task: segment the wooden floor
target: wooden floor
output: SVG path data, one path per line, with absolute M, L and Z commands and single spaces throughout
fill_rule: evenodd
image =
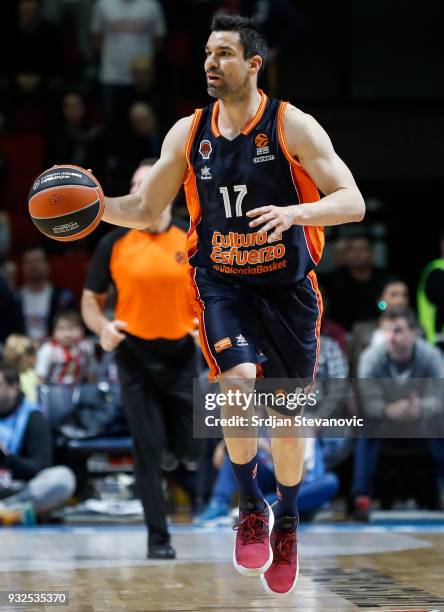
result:
M 0 591 L 8 590 L 41 591 L 54 590 L 70 592 L 70 607 L 45 607 L 30 606 L 14 609 L 27 610 L 68 610 L 109 612 L 114 610 L 149 611 L 241 611 L 294 610 L 302 612 L 397 611 L 401 610 L 444 611 L 444 524 L 432 526 L 372 526 L 368 527 L 319 525 L 300 527 L 300 576 L 296 590 L 285 598 L 273 598 L 263 591 L 258 578 L 240 576 L 230 563 L 233 534 L 230 528 L 199 529 L 183 526 L 174 527 L 174 543 L 178 552 L 178 560 L 174 562 L 148 562 L 145 558 L 145 533 L 141 526 L 64 528 L 6 529 L 0 531 Z M 0 610 L 12 610 L 7 605 L 0 606 Z

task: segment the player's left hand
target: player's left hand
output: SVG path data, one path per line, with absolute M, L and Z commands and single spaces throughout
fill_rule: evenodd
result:
M 294 206 L 281 207 L 270 205 L 251 210 L 246 213 L 246 216 L 251 217 L 258 217 L 249 223 L 249 227 L 257 227 L 265 223 L 265 225 L 258 231 L 265 232 L 272 231 L 268 237 L 267 242 L 270 243 L 280 239 L 282 232 L 289 229 L 295 222 Z

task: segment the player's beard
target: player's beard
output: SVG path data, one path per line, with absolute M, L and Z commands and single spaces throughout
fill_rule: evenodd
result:
M 231 88 L 225 83 L 224 84 L 217 87 L 213 85 L 209 84 L 207 87 L 207 91 L 210 96 L 214 98 L 219 99 L 227 97 L 231 92 Z
M 216 86 L 209 84 L 207 87 L 207 91 L 210 96 L 217 99 L 242 99 L 244 96 L 244 91 L 246 90 L 248 83 L 248 75 L 245 76 L 244 82 L 239 84 L 233 85 L 228 83 L 224 80 L 223 84 Z

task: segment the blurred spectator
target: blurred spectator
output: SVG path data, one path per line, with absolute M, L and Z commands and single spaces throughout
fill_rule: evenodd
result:
M 19 0 L 17 6 L 17 18 L 15 23 L 5 32 L 1 54 L 3 65 L 1 72 L 9 77 L 11 87 L 8 95 L 2 102 L 8 111 L 9 116 L 8 125 L 10 131 L 40 131 L 45 125 L 48 112 L 48 105 L 47 86 L 55 86 L 56 78 L 62 75 L 64 61 L 62 43 L 60 32 L 54 25 L 42 18 L 42 0 Z
M 361 356 L 358 368 L 358 379 L 375 379 L 370 394 L 368 384 L 365 380 L 359 385 L 364 416 L 382 423 L 384 418 L 388 424 L 411 420 L 416 421 L 427 415 L 434 416 L 436 409 L 441 410 L 441 406 L 434 396 L 433 390 L 427 391 L 428 380 L 433 388 L 433 379 L 439 379 L 444 377 L 442 358 L 439 351 L 424 340 L 417 337 L 417 328 L 415 315 L 410 309 L 402 306 L 395 306 L 381 314 L 381 325 L 385 335 L 385 342 L 368 347 Z M 389 440 L 374 438 L 364 438 L 356 440 L 352 493 L 355 499 L 355 516 L 359 519 L 368 520 L 370 511 L 372 493 L 378 458 L 381 448 Z M 442 505 L 444 502 L 444 440 L 426 439 L 425 444 L 436 460 L 437 480 Z M 413 380 L 412 385 L 406 384 L 407 380 Z M 415 383 L 422 387 L 415 388 Z
M 0 344 L 4 342 L 9 335 L 13 333 L 20 333 L 24 331 L 24 321 L 19 302 L 10 287 L 6 279 L 0 273 Z
M 113 127 L 125 114 L 127 100 L 133 80 L 131 69 L 132 62 L 137 57 L 143 55 L 154 58 L 166 33 L 165 21 L 162 8 L 159 2 L 152 0 L 98 0 L 94 8 L 91 26 L 95 47 L 101 55 L 100 79 L 103 95 L 103 106 L 105 123 L 108 128 Z
M 140 161 L 148 157 L 156 157 L 160 152 L 161 142 L 157 124 L 157 119 L 151 107 L 147 104 L 143 102 L 139 102 L 132 105 L 129 110 L 128 115 L 129 126 L 116 137 L 111 145 L 114 150 L 112 154 L 116 166 L 115 177 L 119 184 L 117 190 L 120 191 L 124 190 L 131 179 L 132 174 L 136 171 L 140 163 Z
M 73 309 L 75 305 L 75 298 L 70 290 L 53 286 L 49 279 L 49 263 L 43 247 L 34 247 L 24 251 L 22 255 L 22 265 L 23 283 L 19 293 L 25 325 L 26 335 L 38 344 L 45 340 L 49 335 L 56 311 Z
M 88 168 L 94 166 L 94 172 L 100 175 L 103 170 L 104 146 L 101 129 L 91 125 L 87 112 L 85 101 L 82 96 L 74 92 L 69 92 L 64 96 L 62 104 L 62 115 L 59 125 L 56 121 L 48 140 L 47 157 L 49 166 L 62 163 L 79 165 Z
M 376 305 L 383 286 L 388 276 L 386 272 L 373 266 L 373 250 L 369 238 L 364 235 L 357 235 L 349 238 L 346 254 L 346 266 L 333 272 L 321 276 L 321 283 L 325 288 L 330 300 L 330 315 L 332 319 L 342 324 L 349 331 L 354 323 L 364 321 L 371 321 L 377 319 L 378 313 Z
M 104 351 L 98 363 L 97 376 L 97 383 L 105 383 L 109 385 L 117 385 L 119 381 L 118 380 L 118 374 L 116 360 L 116 356 L 115 351 L 109 351 L 111 352 Z
M 39 383 L 37 375 L 35 371 L 36 359 L 36 352 L 35 347 L 31 340 L 24 335 L 16 334 L 11 334 L 6 341 L 3 353 L 4 360 L 14 365 L 18 370 L 20 374 L 20 386 L 26 398 L 32 403 L 37 403 L 38 394 L 37 389 Z
M 19 372 L 12 364 L 0 362 L 0 470 L 2 474 L 0 489 L 0 524 L 31 523 L 35 514 L 45 514 L 62 506 L 73 493 L 75 488 L 75 477 L 72 471 L 63 466 L 52 467 L 52 443 L 50 426 L 37 405 L 30 402 L 21 394 Z
M 350 368 L 353 377 L 356 374 L 358 361 L 363 350 L 369 345 L 375 345 L 385 341 L 384 331 L 381 328 L 381 318 L 377 321 L 367 321 L 355 323 L 352 328 L 352 335 L 350 348 L 348 352 L 350 361 Z M 395 306 L 409 307 L 409 295 L 408 288 L 405 282 L 398 278 L 392 277 L 387 280 L 377 301 L 377 306 L 378 310 L 383 312 L 390 309 Z
M 43 13 L 46 19 L 58 27 L 63 33 L 63 39 L 65 46 L 65 75 L 68 68 L 69 70 L 69 76 L 75 77 L 88 76 L 85 72 L 92 60 L 92 53 L 91 42 L 89 34 L 89 26 L 94 0 L 43 0 Z
M 54 326 L 52 338 L 43 344 L 38 351 L 37 355 L 36 372 L 42 384 L 58 384 L 73 385 L 95 382 L 97 370 L 95 358 L 94 346 L 91 340 L 84 337 L 84 330 L 80 314 L 75 311 L 59 312 L 55 317 Z
M 328 295 L 325 290 L 325 288 L 320 286 L 319 288 L 322 296 L 323 306 L 324 307 L 321 325 L 321 334 L 333 339 L 339 346 L 342 351 L 346 352 L 347 339 L 345 327 L 330 318 L 330 301 Z
M 298 510 L 302 518 L 307 518 L 311 519 L 318 510 L 335 496 L 338 490 L 338 479 L 334 474 L 325 472 L 321 444 L 314 438 L 309 438 L 306 442 L 302 483 L 298 499 Z M 225 522 L 230 515 L 232 500 L 237 490 L 237 485 L 229 459 L 225 452 L 225 444 L 222 440 L 214 451 L 213 461 L 219 472 L 209 504 L 201 514 L 195 518 L 195 523 L 202 525 L 216 524 L 220 522 Z M 271 504 L 277 500 L 275 479 L 272 459 L 268 440 L 260 437 L 258 452 L 258 466 L 257 477 L 259 486 L 266 500 Z
M 339 238 L 332 244 L 332 258 L 333 266 L 337 269 L 347 265 L 348 257 L 348 252 L 349 242 L 348 238 Z
M 426 266 L 421 275 L 418 288 L 417 301 L 419 321 L 425 332 L 427 340 L 444 351 L 444 228 L 440 235 L 440 243 L 441 257 L 432 261 Z
M 171 120 L 171 110 L 169 106 L 168 99 L 162 95 L 162 89 L 156 84 L 155 73 L 155 64 L 153 58 L 146 56 L 138 56 L 133 61 L 131 67 L 131 71 L 133 79 L 133 84 L 130 91 L 129 100 L 129 106 L 136 102 L 142 102 L 151 107 L 162 123 L 162 127 L 166 128 Z
M 0 211 L 0 263 L 6 258 L 8 254 L 10 249 L 11 233 L 9 219 L 8 214 L 4 211 Z

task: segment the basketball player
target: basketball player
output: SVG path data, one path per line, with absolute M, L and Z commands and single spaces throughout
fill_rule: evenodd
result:
M 259 369 L 268 377 L 305 378 L 312 380 L 315 374 L 322 306 L 314 269 L 320 259 L 324 243 L 323 226 L 363 220 L 364 201 L 348 168 L 336 154 L 328 136 L 314 119 L 289 104 L 268 98 L 257 86 L 257 78 L 264 68 L 268 50 L 263 34 L 250 20 L 240 17 L 221 17 L 214 19 L 206 48 L 205 68 L 208 92 L 217 101 L 174 124 L 164 140 L 161 156 L 137 194 L 105 200 L 105 221 L 127 227 L 144 228 L 153 223 L 174 197 L 183 182 L 191 220 L 188 235 L 188 255 L 191 266 L 196 310 L 199 315 L 201 344 L 213 378 L 219 381 L 223 391 L 249 388 Z M 257 438 L 226 437 L 228 451 L 240 492 L 240 514 L 233 557 L 234 566 L 243 574 L 260 574 L 265 591 L 278 594 L 290 593 L 296 583 L 298 568 L 296 533 L 298 520 L 297 499 L 303 462 L 304 441 L 295 435 L 272 438 L 272 451 L 279 499 L 272 509 L 265 503 L 257 482 Z

